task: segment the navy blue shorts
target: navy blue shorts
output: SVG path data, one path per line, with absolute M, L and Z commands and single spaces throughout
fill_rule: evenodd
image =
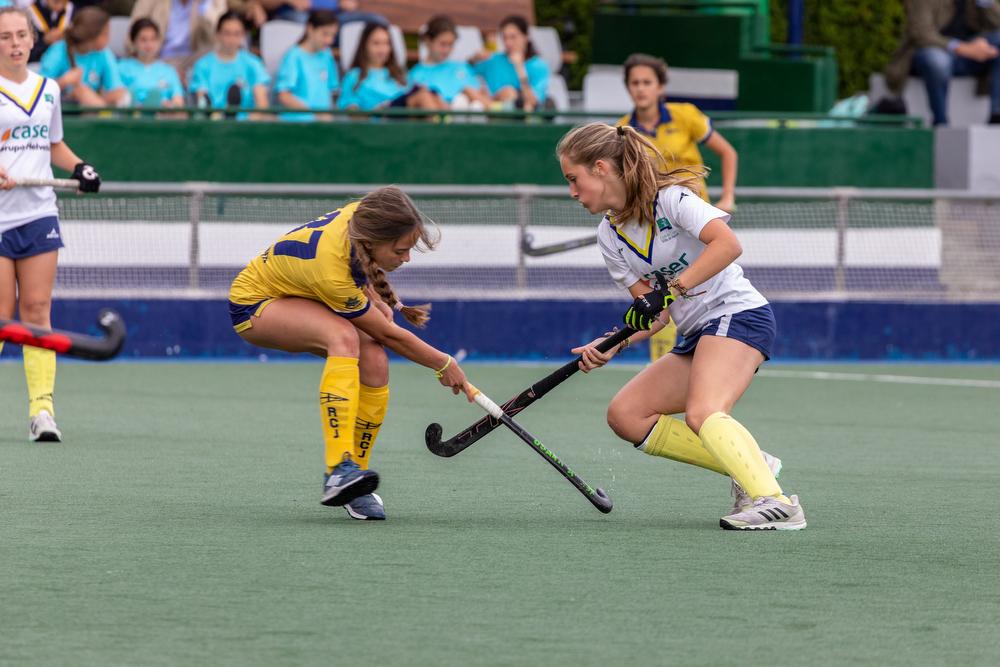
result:
M 0 256 L 15 260 L 21 259 L 60 249 L 65 246 L 62 241 L 60 227 L 58 218 L 54 216 L 45 217 L 6 231 L 0 234 Z
M 424 87 L 420 85 L 414 85 L 411 89 L 399 95 L 391 100 L 388 106 L 391 108 L 406 108 L 410 97 L 417 92 L 424 89 Z
M 769 359 L 776 335 L 776 322 L 770 304 L 717 318 L 710 321 L 699 331 L 678 341 L 671 353 L 683 355 L 693 354 L 701 336 L 708 335 L 721 336 L 738 340 L 758 350 L 764 355 L 765 359 Z

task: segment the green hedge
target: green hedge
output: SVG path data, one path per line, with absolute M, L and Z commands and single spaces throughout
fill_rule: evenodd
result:
M 868 90 L 868 74 L 881 70 L 899 44 L 905 13 L 903 0 L 811 0 L 805 2 L 804 43 L 835 47 L 839 68 L 839 96 L 844 97 Z M 779 43 L 787 42 L 787 0 L 771 0 L 771 20 L 772 40 Z
M 839 67 L 839 94 L 842 98 L 868 89 L 868 74 L 882 69 L 899 42 L 905 15 L 904 0 L 808 0 L 805 4 L 804 42 L 808 44 L 831 46 L 836 49 Z M 535 2 L 536 17 L 539 24 L 556 27 L 562 36 L 564 49 L 575 51 L 581 60 L 568 71 L 568 83 L 571 89 L 579 89 L 590 58 L 593 14 L 598 4 L 596 0 L 548 0 Z M 787 43 L 787 0 L 770 0 L 771 38 L 773 43 Z
M 570 89 L 579 90 L 582 86 L 582 81 L 590 62 L 591 46 L 591 37 L 593 29 L 593 17 L 597 4 L 596 0 L 546 0 L 535 3 L 536 22 L 540 25 L 555 27 L 560 34 L 563 50 L 574 51 L 578 57 L 578 61 L 567 68 L 567 84 Z

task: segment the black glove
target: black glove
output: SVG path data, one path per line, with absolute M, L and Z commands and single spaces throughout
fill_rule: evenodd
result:
M 634 299 L 633 303 L 623 317 L 624 323 L 629 327 L 635 330 L 649 330 L 659 314 L 676 299 L 670 292 L 655 289 Z
M 76 165 L 71 177 L 79 182 L 79 191 L 87 193 L 98 193 L 101 182 L 100 176 L 93 166 L 85 162 L 81 162 Z

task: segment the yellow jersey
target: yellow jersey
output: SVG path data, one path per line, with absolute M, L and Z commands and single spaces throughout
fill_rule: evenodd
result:
M 689 103 L 660 103 L 660 117 L 656 126 L 652 131 L 639 123 L 634 112 L 619 119 L 616 126 L 629 125 L 650 139 L 664 157 L 669 169 L 684 167 L 703 167 L 704 163 L 698 147 L 710 138 L 713 132 L 710 119 L 694 105 Z M 708 202 L 706 185 L 703 178 L 697 193 Z
M 229 295 L 231 307 L 253 307 L 251 313 L 257 315 L 272 300 L 283 297 L 301 297 L 321 302 L 342 317 L 351 318 L 365 314 L 370 305 L 364 291 L 367 279 L 353 251 L 348 235 L 348 223 L 360 202 L 353 202 L 335 211 L 323 215 L 285 234 L 263 253 L 252 260 L 234 280 Z M 234 326 L 240 331 L 240 325 L 234 317 Z M 248 311 L 245 328 L 250 327 Z

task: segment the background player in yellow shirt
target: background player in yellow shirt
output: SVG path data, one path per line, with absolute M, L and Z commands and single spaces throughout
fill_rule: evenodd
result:
M 235 278 L 230 291 L 230 312 L 234 328 L 249 344 L 297 353 L 308 352 L 326 359 L 318 392 L 325 447 L 326 469 L 322 505 L 344 506 L 353 519 L 385 519 L 384 504 L 375 492 L 379 475 L 369 468 L 371 450 L 386 413 L 389 397 L 387 348 L 434 371 L 442 385 L 469 394 L 464 374 L 454 359 L 393 322 L 393 310 L 399 310 L 410 323 L 422 328 L 428 320 L 429 306 L 403 306 L 385 275 L 409 261 L 411 250 L 418 245 L 431 249 L 436 242 L 411 199 L 396 187 L 385 187 L 287 233 L 254 260 Z
M 718 208 L 731 213 L 736 205 L 734 191 L 737 174 L 738 154 L 729 142 L 719 133 L 713 130 L 710 119 L 691 103 L 666 103 L 665 89 L 668 79 L 667 64 L 663 59 L 644 54 L 632 54 L 624 63 L 624 78 L 630 96 L 635 106 L 633 112 L 619 119 L 617 126 L 629 125 L 647 137 L 665 158 L 667 171 L 688 166 L 701 171 L 705 166 L 698 145 L 703 145 L 717 154 L 721 160 L 722 196 L 714 205 Z M 650 339 L 650 355 L 653 362 L 670 351 L 676 342 L 676 326 L 670 322 Z M 706 182 L 702 177 L 699 186 L 693 187 L 702 198 L 708 201 Z

